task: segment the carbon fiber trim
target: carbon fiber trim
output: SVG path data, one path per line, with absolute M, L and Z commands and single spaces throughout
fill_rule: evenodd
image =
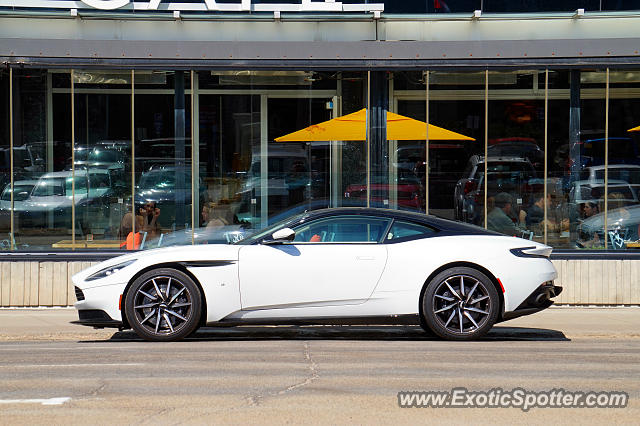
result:
M 236 261 L 194 261 L 190 262 L 178 262 L 182 265 L 186 267 L 214 267 L 231 265 L 237 263 Z

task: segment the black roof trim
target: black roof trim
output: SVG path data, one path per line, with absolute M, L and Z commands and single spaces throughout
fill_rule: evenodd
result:
M 426 225 L 436 229 L 441 236 L 448 235 L 503 235 L 471 224 L 463 223 L 421 213 L 399 210 L 378 208 L 356 207 L 339 207 L 337 208 L 331 208 L 314 210 L 308 212 L 306 218 L 317 218 L 339 214 L 383 216 L 388 218 L 406 220 Z

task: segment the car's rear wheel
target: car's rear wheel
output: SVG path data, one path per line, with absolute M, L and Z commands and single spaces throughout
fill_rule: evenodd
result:
M 499 298 L 496 288 L 488 277 L 479 271 L 468 267 L 454 267 L 441 272 L 429 282 L 423 296 L 422 302 L 423 318 L 428 328 L 440 337 L 451 340 L 471 340 L 476 339 L 486 334 L 497 320 L 499 309 Z
M 188 336 L 197 329 L 200 319 L 202 302 L 200 292 L 197 286 L 189 276 L 178 270 L 167 268 L 163 268 L 150 271 L 137 278 L 127 292 L 125 300 L 125 310 L 129 323 L 136 333 L 146 340 L 157 341 L 172 341 L 181 339 Z

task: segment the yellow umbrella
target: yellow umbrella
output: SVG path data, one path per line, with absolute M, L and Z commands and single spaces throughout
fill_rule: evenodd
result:
M 312 125 L 308 127 L 275 139 L 276 142 L 310 141 L 330 141 L 334 140 L 345 141 L 366 141 L 366 108 L 360 111 L 317 124 Z M 387 111 L 387 140 L 426 140 L 426 123 L 421 121 L 393 113 Z M 475 141 L 473 138 L 429 124 L 429 140 L 466 140 Z
M 626 131 L 631 132 L 636 131 L 640 131 L 640 126 L 635 127 L 628 130 Z

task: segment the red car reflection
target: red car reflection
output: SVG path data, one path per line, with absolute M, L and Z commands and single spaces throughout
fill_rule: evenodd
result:
M 397 202 L 399 207 L 404 207 L 413 210 L 422 210 L 425 204 L 423 187 L 419 179 L 412 173 L 402 171 L 398 171 L 398 175 L 396 185 L 392 185 L 384 181 L 388 180 L 388 176 L 378 176 L 374 175 L 370 184 L 371 194 L 370 201 L 383 205 L 386 201 L 390 200 L 390 190 L 395 186 L 397 192 Z M 345 198 L 361 200 L 366 200 L 367 196 L 367 186 L 364 182 L 363 184 L 352 184 L 347 186 L 344 193 Z

